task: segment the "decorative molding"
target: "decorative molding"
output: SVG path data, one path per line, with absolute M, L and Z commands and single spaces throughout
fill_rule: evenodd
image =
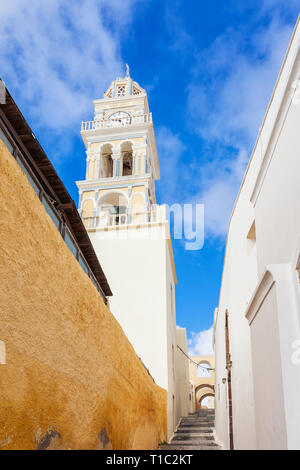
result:
M 81 201 L 80 211 L 82 212 L 83 208 L 83 204 L 87 201 L 92 201 L 93 203 L 93 211 L 94 211 L 96 206 L 95 203 L 95 198 L 89 197 L 87 198 L 83 198 Z
M 131 139 L 126 138 L 126 139 L 123 140 L 121 144 L 119 144 L 120 149 L 122 149 L 122 147 L 125 143 L 129 142 L 132 146 L 132 151 L 136 145 L 134 141 Z
M 128 187 L 129 184 L 133 186 L 140 186 L 144 183 L 151 179 L 151 175 L 129 175 L 125 176 L 113 177 L 104 178 L 97 180 L 89 180 L 77 181 L 76 184 L 79 190 L 84 191 L 90 191 L 100 189 L 104 189 L 112 187 Z M 110 181 L 116 184 L 104 184 L 110 182 Z M 135 183 L 132 181 L 136 181 Z
M 145 201 L 145 193 L 138 191 L 139 192 L 132 193 L 132 199 L 136 198 L 135 197 L 135 196 L 140 195 L 143 197 L 144 203 Z

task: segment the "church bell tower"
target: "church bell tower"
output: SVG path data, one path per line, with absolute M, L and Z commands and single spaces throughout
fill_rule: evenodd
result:
M 176 361 L 176 328 L 175 293 L 176 275 L 169 229 L 165 207 L 157 205 L 155 191 L 155 181 L 160 177 L 158 157 L 152 119 L 145 90 L 131 78 L 127 65 L 126 76 L 113 81 L 102 98 L 94 100 L 94 121 L 82 122 L 81 133 L 86 149 L 86 179 L 77 183 L 79 194 L 79 210 L 92 242 L 96 253 L 109 281 L 113 294 L 110 300 L 110 310 L 120 324 L 139 357 L 156 382 L 167 391 L 168 427 L 168 436 L 172 434 L 177 422 Z
M 81 134 L 87 150 L 86 180 L 78 183 L 80 198 L 79 207 L 83 221 L 88 228 L 111 226 L 139 222 L 148 222 L 153 216 L 153 209 L 156 205 L 156 201 L 154 181 L 159 178 L 159 166 L 151 113 L 150 114 L 146 92 L 129 76 L 129 69 L 127 65 L 126 76 L 113 81 L 101 100 L 94 100 L 94 120 L 82 123 Z

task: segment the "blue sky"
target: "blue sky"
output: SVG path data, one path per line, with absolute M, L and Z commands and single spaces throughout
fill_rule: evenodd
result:
M 178 281 L 176 292 L 177 324 L 187 327 L 191 353 L 210 353 L 211 330 L 213 311 L 218 302 L 227 226 L 236 195 L 277 77 L 300 7 L 300 0 L 251 0 L 212 0 L 208 2 L 196 0 L 47 0 L 14 0 L 0 3 L 0 75 L 10 90 L 76 203 L 78 198 L 75 180 L 83 179 L 85 174 L 85 151 L 79 134 L 81 121 L 93 119 L 92 99 L 100 98 L 114 77 L 125 75 L 125 63 L 129 62 L 131 75 L 147 92 L 155 127 L 161 170 L 161 181 L 157 183 L 158 203 L 205 203 L 205 244 L 201 251 L 185 251 L 182 242 L 175 240 L 173 244 Z

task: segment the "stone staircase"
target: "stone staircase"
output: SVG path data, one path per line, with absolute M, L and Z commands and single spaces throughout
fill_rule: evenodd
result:
M 220 450 L 220 446 L 217 445 L 214 439 L 214 420 L 215 414 L 213 409 L 202 409 L 186 417 L 182 417 L 178 427 L 168 445 L 161 445 L 159 449 L 163 450 Z

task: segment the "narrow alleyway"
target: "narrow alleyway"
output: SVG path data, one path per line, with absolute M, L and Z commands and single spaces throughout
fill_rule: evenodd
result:
M 214 420 L 215 414 L 214 410 L 208 409 L 202 409 L 186 417 L 181 418 L 179 425 L 174 435 L 169 444 L 160 446 L 160 450 L 220 450 L 220 446 L 217 445 L 214 439 Z

